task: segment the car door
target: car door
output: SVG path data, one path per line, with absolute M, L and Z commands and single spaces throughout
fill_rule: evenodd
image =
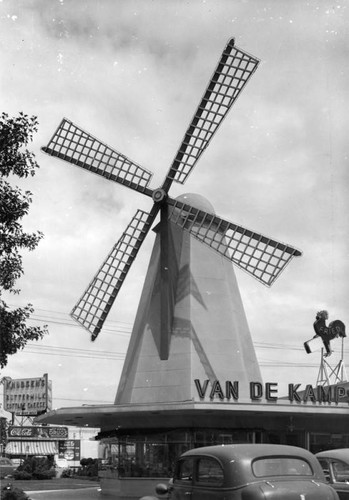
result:
M 331 474 L 333 478 L 333 486 L 337 492 L 341 500 L 349 500 L 349 465 L 343 461 L 334 459 L 330 459 L 330 464 Z
M 325 457 L 318 458 L 321 465 L 327 482 L 335 489 L 339 496 L 340 500 L 349 500 L 349 467 L 346 463 L 339 460 L 332 459 Z
M 181 459 L 177 463 L 170 495 L 171 500 L 191 500 L 192 496 L 193 483 L 194 465 L 194 457 L 186 457 Z

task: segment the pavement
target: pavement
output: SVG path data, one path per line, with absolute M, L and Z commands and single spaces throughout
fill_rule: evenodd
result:
M 1 487 L 5 486 L 9 482 L 15 487 L 23 490 L 28 493 L 29 492 L 47 491 L 77 489 L 98 487 L 99 485 L 98 480 L 94 480 L 83 478 L 76 477 L 78 478 L 55 478 L 48 480 L 15 480 L 7 479 L 1 480 Z

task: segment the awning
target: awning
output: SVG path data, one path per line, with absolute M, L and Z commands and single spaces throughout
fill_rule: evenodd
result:
M 56 443 L 51 441 L 11 441 L 6 444 L 5 453 L 11 455 L 33 455 L 42 456 L 58 454 Z

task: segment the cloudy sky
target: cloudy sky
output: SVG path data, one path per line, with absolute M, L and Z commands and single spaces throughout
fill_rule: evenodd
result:
M 32 146 L 41 167 L 36 176 L 21 185 L 35 194 L 30 214 L 24 221 L 25 230 L 41 230 L 46 236 L 35 251 L 24 256 L 25 275 L 18 284 L 22 294 L 7 299 L 12 306 L 34 304 L 33 324 L 49 324 L 50 335 L 10 358 L 1 376 L 36 377 L 48 372 L 53 384 L 53 407 L 113 402 L 154 238 L 150 234 L 132 268 L 102 332 L 95 343 L 91 343 L 88 333 L 72 321 L 69 312 L 138 207 L 149 210 L 149 200 L 137 193 L 41 153 L 40 147 L 46 144 L 64 116 L 154 173 L 152 187 L 160 186 L 228 38 L 235 37 L 236 45 L 260 59 L 261 64 L 184 186 L 172 186 L 172 197 L 185 192 L 198 192 L 209 199 L 220 216 L 302 249 L 303 257 L 294 260 L 270 290 L 237 269 L 236 273 L 264 381 L 315 384 L 318 374 L 319 354 L 306 355 L 302 343 L 313 336 L 312 324 L 317 310 L 327 308 L 331 320 L 340 319 L 348 324 L 348 147 L 349 57 L 348 10 L 344 1 L 308 0 L 181 0 L 0 0 L 0 76 L 2 110 L 13 116 L 20 111 L 38 116 L 40 127 Z M 337 356 L 341 348 L 338 340 L 334 346 Z

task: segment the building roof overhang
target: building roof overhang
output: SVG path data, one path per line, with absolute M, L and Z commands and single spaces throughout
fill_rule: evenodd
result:
M 262 428 L 266 418 L 273 417 L 296 417 L 305 422 L 310 419 L 318 422 L 323 421 L 328 424 L 329 420 L 341 418 L 347 419 L 349 415 L 349 403 L 294 403 L 280 400 L 276 403 L 258 403 L 198 402 L 191 401 L 185 402 L 163 403 L 154 404 L 100 405 L 60 408 L 41 415 L 34 421 L 39 424 L 47 424 L 94 427 L 106 431 L 118 429 L 135 429 L 139 428 L 148 429 L 152 428 L 197 427 L 212 426 L 214 416 L 214 425 L 222 425 L 226 422 L 230 426 L 236 426 L 241 420 L 242 426 L 248 422 L 257 427 L 259 421 Z

